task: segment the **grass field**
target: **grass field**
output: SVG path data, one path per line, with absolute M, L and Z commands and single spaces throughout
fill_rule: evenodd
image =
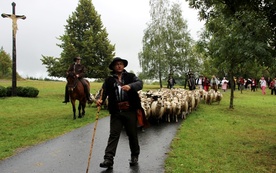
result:
M 228 109 L 230 91 L 225 92 L 222 102 L 219 104 L 215 103 L 211 105 L 200 104 L 198 110 L 192 112 L 182 124 L 171 145 L 171 149 L 166 160 L 165 167 L 166 173 L 223 172 L 235 172 L 249 173 L 253 172 L 268 173 L 276 172 L 276 95 L 271 96 L 269 88 L 266 95 L 262 95 L 260 88 L 257 92 L 243 91 L 243 95 L 237 90 L 234 95 L 234 109 Z M 63 104 L 65 82 L 26 80 L 21 80 L 17 82 L 17 86 L 32 86 L 40 90 L 40 92 L 37 98 L 10 97 L 0 98 L 0 161 L 19 152 L 26 148 L 56 137 L 69 132 L 77 128 L 83 127 L 89 123 L 94 122 L 97 110 L 94 105 L 86 108 L 86 114 L 84 118 L 73 120 L 73 114 L 71 108 L 71 104 Z M 102 83 L 91 83 L 91 92 L 96 94 Z M 0 80 L 0 86 L 11 86 L 11 81 L 4 80 Z M 159 86 L 145 85 L 144 90 L 157 88 Z M 100 111 L 100 117 L 108 116 L 108 112 L 105 110 Z
M 198 110 L 192 113 L 183 123 L 171 145 L 171 150 L 166 161 L 166 173 L 192 173 L 196 172 L 200 173 L 205 172 L 238 173 L 271 173 L 276 172 L 276 95 L 270 95 L 270 90 L 267 89 L 267 95 L 262 95 L 260 88 L 257 92 L 253 92 L 245 90 L 242 94 L 236 90 L 234 94 L 234 109 L 228 109 L 230 101 L 230 90 L 225 93 L 222 101 L 219 105 L 215 103 L 211 105 L 201 104 Z
M 0 116 L 0 159 L 6 158 L 27 147 L 34 145 L 61 135 L 80 127 L 87 125 L 89 123 L 94 122 L 97 110 L 95 106 L 87 107 L 85 118 L 73 120 L 73 115 L 71 103 L 65 104 L 61 103 L 64 99 L 64 94 L 65 82 L 42 81 L 32 80 L 21 80 L 17 82 L 17 86 L 33 86 L 39 90 L 39 94 L 37 98 L 10 97 L 0 98 L 1 111 Z M 101 83 L 91 83 L 91 92 L 94 93 L 101 87 Z M 7 86 L 11 86 L 11 81 L 0 80 L 0 85 L 7 87 Z M 107 116 L 108 112 L 104 110 L 100 112 L 100 117 Z

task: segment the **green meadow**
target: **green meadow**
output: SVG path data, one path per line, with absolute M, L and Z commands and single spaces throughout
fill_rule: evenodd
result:
M 262 95 L 261 91 L 259 88 L 255 93 L 245 89 L 242 93 L 235 91 L 234 96 L 234 109 L 229 109 L 229 102 L 230 90 L 223 92 L 223 98 L 220 104 L 216 102 L 211 105 L 207 105 L 201 102 L 197 110 L 192 112 L 182 123 L 172 143 L 165 162 L 165 172 L 170 173 L 219 172 L 223 173 L 227 172 L 254 173 L 258 172 L 262 173 L 271 173 L 276 172 L 276 95 L 270 95 L 269 88 L 266 95 Z M 12 97 L 0 98 L 0 160 L 7 158 L 29 147 L 59 136 L 86 125 L 95 121 L 95 117 L 97 112 L 95 105 L 87 106 L 85 118 L 73 120 L 72 108 L 71 104 L 63 104 L 65 82 L 55 81 L 23 80 L 18 80 L 16 86 L 31 86 L 36 88 L 40 91 L 38 97 L 34 98 Z M 91 82 L 91 93 L 95 94 L 101 88 L 101 83 Z M 0 86 L 11 86 L 11 80 L 0 80 Z M 158 89 L 159 85 L 145 85 L 143 90 Z M 99 115 L 100 117 L 109 116 L 107 110 L 101 110 Z
M 166 160 L 166 173 L 200 173 L 204 172 L 225 173 L 276 173 L 276 95 L 271 96 L 269 88 L 266 95 L 262 95 L 260 88 L 257 92 L 252 92 L 248 90 L 244 90 L 242 94 L 237 89 L 234 93 L 234 109 L 229 109 L 230 98 L 230 90 L 223 92 L 223 98 L 219 105 L 216 102 L 211 105 L 207 105 L 203 103 L 200 104 L 199 109 L 195 111 L 182 123 L 180 128 L 171 145 L 171 149 Z

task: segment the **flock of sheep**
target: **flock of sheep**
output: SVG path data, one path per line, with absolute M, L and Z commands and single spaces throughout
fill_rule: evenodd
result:
M 171 89 L 161 88 L 163 89 L 155 90 L 143 91 L 139 91 L 139 95 L 141 99 L 141 104 L 145 112 L 146 118 L 152 120 L 159 122 L 159 121 L 172 122 L 178 122 L 178 118 L 185 119 L 187 115 L 191 113 L 192 111 L 196 110 L 200 102 L 203 102 L 207 104 L 211 104 L 216 101 L 219 104 L 222 98 L 222 94 L 218 91 L 216 92 L 212 89 L 207 91 L 200 89 L 192 90 L 188 90 L 179 88 L 175 88 Z
M 156 122 L 164 121 L 167 122 L 178 122 L 178 118 L 185 119 L 188 114 L 197 109 L 198 105 L 202 102 L 206 104 L 211 104 L 216 101 L 219 104 L 223 96 L 220 91 L 216 91 L 212 89 L 208 91 L 202 90 L 204 89 L 189 90 L 178 88 L 166 89 L 168 88 L 163 88 L 158 90 L 152 90 L 144 91 L 140 90 L 138 93 L 141 99 L 141 105 L 145 112 L 146 117 L 148 120 L 152 120 Z M 104 105 L 105 108 L 107 108 L 107 101 Z M 91 95 L 95 101 L 95 96 Z

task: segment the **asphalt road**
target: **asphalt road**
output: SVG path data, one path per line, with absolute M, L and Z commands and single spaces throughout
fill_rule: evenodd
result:
M 21 152 L 14 156 L 0 162 L 0 173 L 85 173 L 87 168 L 94 123 L 93 123 L 54 139 L 33 147 Z M 100 162 L 102 162 L 105 148 L 107 143 L 109 128 L 109 117 L 107 117 L 99 120 L 98 124 L 90 162 L 89 173 L 160 173 L 164 172 L 164 162 L 166 158 L 166 154 L 169 150 L 170 144 L 175 135 L 178 128 L 182 122 L 174 123 L 163 123 L 159 125 L 153 125 L 144 132 L 139 132 L 139 138 L 141 153 L 139 157 L 139 165 L 130 168 L 128 161 L 130 158 L 130 151 L 127 137 L 124 131 L 122 132 L 114 161 L 113 169 L 104 169 L 99 167 Z

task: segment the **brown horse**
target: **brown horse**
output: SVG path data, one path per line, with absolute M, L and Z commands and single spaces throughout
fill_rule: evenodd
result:
M 85 113 L 85 109 L 87 100 L 83 85 L 81 81 L 79 80 L 74 72 L 69 72 L 66 79 L 67 79 L 67 85 L 71 102 L 73 110 L 73 119 L 76 119 L 76 100 L 80 101 L 79 102 L 78 109 L 79 112 L 77 113 L 79 114 L 78 118 L 80 118 L 84 117 Z M 88 81 L 86 80 L 88 86 L 90 89 L 90 85 Z

